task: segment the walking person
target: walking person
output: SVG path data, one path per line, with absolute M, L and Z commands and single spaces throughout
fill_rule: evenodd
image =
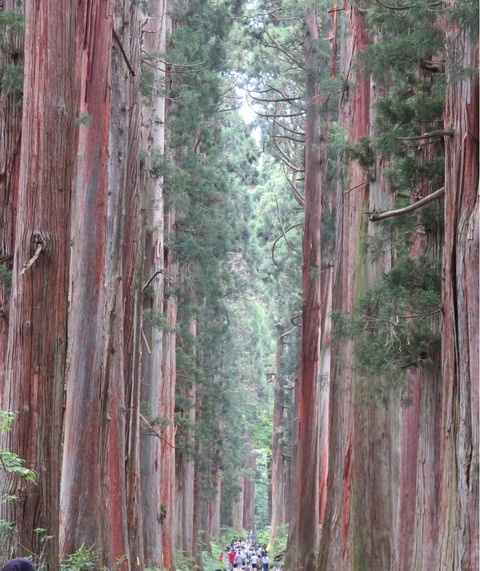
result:
M 269 571 L 269 560 L 268 556 L 267 551 L 264 551 L 264 554 L 262 558 L 262 565 L 263 571 Z
M 35 571 L 33 565 L 29 560 L 25 558 L 19 557 L 9 561 L 3 566 L 1 571 Z
M 230 570 L 233 569 L 234 562 L 235 560 L 235 551 L 232 549 L 231 549 L 228 554 L 229 560 L 229 568 Z

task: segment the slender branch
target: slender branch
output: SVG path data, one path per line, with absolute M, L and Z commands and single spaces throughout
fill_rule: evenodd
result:
M 113 38 L 115 39 L 118 45 L 124 60 L 131 75 L 134 76 L 136 75 L 135 72 L 123 47 L 123 45 L 114 27 L 112 27 Z
M 435 200 L 443 195 L 445 191 L 445 187 L 442 187 L 433 193 L 406 207 L 381 213 L 373 212 L 370 217 L 370 221 L 377 221 L 411 212 Z
M 147 348 L 148 353 L 151 354 L 151 350 L 146 337 L 145 333 L 142 328 L 142 337 L 145 344 Z
M 298 327 L 296 324 L 295 326 L 288 331 L 280 335 L 280 339 L 282 339 L 287 336 L 293 333 Z
M 274 99 L 256 97 L 250 93 L 249 92 L 249 96 L 255 101 L 256 101 L 264 103 L 279 103 L 284 102 L 293 103 L 293 102 L 301 100 L 301 98 L 299 97 L 292 97 L 272 98 Z
M 146 290 L 153 280 L 153 279 L 164 272 L 164 268 L 157 270 L 147 281 L 143 287 L 142 290 L 142 291 L 144 294 Z
M 294 171 L 292 176 L 292 180 L 290 180 L 286 171 L 286 167 L 287 166 L 283 165 L 284 171 L 285 176 L 292 189 L 292 192 L 295 199 L 298 204 L 303 208 L 305 204 L 305 199 L 299 192 L 296 186 L 297 171 Z
M 301 117 L 305 116 L 305 111 L 303 111 L 298 113 L 284 114 L 268 114 L 258 113 L 259 116 L 265 118 L 277 118 L 279 117 L 284 118 Z
M 277 149 L 279 152 L 283 161 L 292 171 L 297 172 L 304 172 L 303 168 L 297 166 L 291 162 L 289 158 L 280 147 L 278 143 L 274 138 L 273 140 L 274 144 Z
M 302 129 L 302 131 L 298 131 L 294 129 L 288 127 L 282 123 L 281 123 L 274 118 L 273 125 L 277 125 L 279 128 L 283 129 L 288 132 L 290 132 L 295 135 L 301 136 L 305 137 L 305 133 Z
M 274 133 L 273 138 L 278 139 L 285 139 L 294 142 L 303 144 L 305 143 L 305 139 L 297 139 L 293 137 L 291 137 L 287 135 L 275 135 Z
M 300 327 L 301 326 L 297 324 L 293 321 L 302 317 L 302 312 L 301 312 L 295 315 L 290 318 L 290 322 L 296 327 Z
M 140 418 L 145 422 L 149 429 L 151 434 L 158 437 L 160 439 L 173 449 L 176 449 L 176 446 L 173 445 L 156 431 L 155 429 L 141 413 L 139 413 Z
M 272 245 L 271 254 L 272 260 L 275 266 L 280 267 L 276 262 L 274 257 L 275 249 L 276 245 L 281 238 L 285 238 L 286 233 L 295 228 L 303 225 L 303 222 L 301 222 L 293 225 L 292 225 L 279 235 L 275 240 Z
M 38 258 L 44 246 L 44 244 L 42 243 L 38 243 L 37 246 L 36 250 L 33 256 L 29 261 L 24 264 L 23 268 L 20 273 L 23 276 L 26 272 L 34 263 Z
M 378 4 L 387 9 L 399 11 L 406 10 L 414 8 L 419 8 L 422 6 L 416 5 L 391 6 L 384 3 L 380 0 L 375 0 Z M 442 1 L 434 2 L 430 4 L 425 5 L 424 7 L 428 8 L 442 5 L 444 4 L 443 0 Z
M 303 69 L 302 63 L 297 60 L 282 46 L 272 38 L 266 27 L 265 29 L 265 33 L 275 47 L 282 53 L 286 56 L 288 60 L 300 69 Z
M 414 141 L 423 139 L 427 138 L 431 138 L 445 136 L 453 136 L 454 132 L 453 130 L 437 130 L 431 132 L 422 134 L 417 136 L 403 137 L 395 137 L 396 140 L 409 141 Z
M 278 93 L 283 97 L 288 99 L 290 96 L 285 91 L 285 90 L 279 87 L 275 87 L 269 84 L 267 84 L 268 90 L 271 90 Z M 300 99 L 299 97 L 295 99 Z M 264 91 L 267 92 L 269 91 Z
M 370 182 L 367 180 L 364 181 L 358 184 L 353 187 L 352 187 L 346 191 L 344 191 L 344 194 L 350 193 L 352 191 L 356 189 L 364 186 L 368 184 Z

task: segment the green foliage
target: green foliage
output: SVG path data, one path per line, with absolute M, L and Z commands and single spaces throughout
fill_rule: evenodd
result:
M 23 90 L 23 83 L 24 69 L 22 65 L 12 64 L 0 64 L 0 92 L 4 94 L 21 94 Z
M 16 12 L 2 10 L 0 13 L 0 49 L 6 54 L 10 54 L 10 61 L 0 64 L 0 92 L 4 94 L 21 94 L 23 90 L 23 80 L 24 70 L 21 62 L 22 56 L 18 49 L 14 40 L 15 36 L 23 35 L 24 31 L 24 15 Z
M 175 328 L 171 326 L 167 317 L 163 311 L 150 308 L 143 309 L 143 318 L 144 322 L 149 323 L 152 327 L 168 332 L 174 332 Z
M 371 72 L 375 81 L 387 86 L 391 79 L 397 80 L 414 77 L 416 67 L 423 65 L 431 59 L 433 55 L 442 51 L 444 46 L 443 33 L 432 14 L 441 7 L 432 7 L 428 0 L 414 0 L 410 4 L 413 8 L 406 10 L 393 11 L 375 2 L 369 6 L 367 17 L 370 28 L 377 34 L 377 40 L 366 48 L 361 55 L 361 61 L 367 70 Z
M 14 534 L 15 532 L 15 525 L 12 523 L 2 519 L 0 519 L 0 536 L 10 536 Z
M 87 126 L 91 124 L 92 120 L 92 116 L 91 116 L 87 114 L 79 113 L 75 120 L 75 126 L 79 126 L 82 125 Z
M 433 17 L 437 11 L 440 15 L 445 7 L 422 0 L 412 0 L 409 9 L 392 11 L 379 3 L 368 3 L 367 21 L 371 32 L 376 39 L 359 54 L 358 61 L 362 73 L 371 73 L 377 87 L 382 87 L 386 93 L 378 99 L 376 106 L 376 118 L 372 136 L 363 138 L 347 145 L 350 157 L 358 160 L 367 173 L 368 180 L 374 180 L 377 157 L 381 155 L 391 190 L 406 195 L 415 195 L 418 189 L 428 182 L 434 189 L 442 187 L 444 175 L 443 135 L 421 138 L 424 134 L 441 131 L 443 127 L 443 107 L 445 86 L 444 65 L 445 52 L 443 31 L 439 25 L 440 19 Z
M 25 461 L 16 454 L 9 450 L 4 448 L 0 449 L 0 459 L 1 467 L 7 472 L 16 474 L 22 477 L 26 480 L 32 482 L 36 482 L 36 472 L 33 470 L 25 467 Z M 9 411 L 0 411 L 0 430 L 7 431 L 11 430 L 11 423 L 16 419 L 16 414 Z
M 347 157 L 351 160 L 357 160 L 362 168 L 367 172 L 367 178 L 370 182 L 375 180 L 375 151 L 372 145 L 372 138 L 367 136 L 361 136 L 356 142 L 347 144 Z
M 416 368 L 419 364 L 431 361 L 432 352 L 438 349 L 439 335 L 432 329 L 431 316 L 439 311 L 441 300 L 441 281 L 437 264 L 433 263 L 423 256 L 417 260 L 404 256 L 390 272 L 383 274 L 382 279 L 362 296 L 354 315 L 339 311 L 332 312 L 333 334 L 337 339 L 354 338 L 355 368 L 359 375 L 372 380 L 372 386 L 383 393 L 388 386 L 402 386 L 407 370 Z
M 60 567 L 61 571 L 87 571 L 98 568 L 97 555 L 93 545 L 89 548 L 85 548 L 85 544 L 83 544 L 77 551 L 72 554 L 69 554 L 65 560 L 61 562 Z
M 23 14 L 17 12 L 9 11 L 5 11 L 1 10 L 0 13 L 0 31 L 3 35 L 7 31 L 13 34 L 21 34 L 24 32 L 25 24 L 25 19 Z

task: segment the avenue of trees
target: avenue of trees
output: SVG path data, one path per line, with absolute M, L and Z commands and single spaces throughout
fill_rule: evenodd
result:
M 285 570 L 419 571 L 472 570 L 479 567 L 479 161 L 478 2 L 474 0 L 345 0 L 255 0 L 100 0 L 55 2 L 4 0 L 0 8 L 0 374 L 0 541 L 2 556 L 29 556 L 39 568 L 57 571 L 77 553 L 96 569 L 203 569 L 203 554 L 226 527 L 238 532 L 269 524 L 271 547 L 286 532 Z M 247 105 L 255 109 L 255 123 L 245 125 L 240 108 Z

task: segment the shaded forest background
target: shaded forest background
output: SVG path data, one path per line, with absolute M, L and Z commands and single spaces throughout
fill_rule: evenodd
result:
M 44 569 L 74 569 L 71 555 L 87 554 L 94 569 L 203 568 L 203 555 L 226 527 L 239 532 L 270 523 L 270 545 L 287 532 L 285 570 L 471 570 L 479 568 L 479 432 L 478 1 L 368 0 L 347 1 L 111 0 L 48 2 L 3 0 L 0 10 L 0 390 L 2 415 L 0 537 L 3 556 L 28 556 Z M 242 118 L 246 104 L 256 111 L 255 123 L 248 125 Z

